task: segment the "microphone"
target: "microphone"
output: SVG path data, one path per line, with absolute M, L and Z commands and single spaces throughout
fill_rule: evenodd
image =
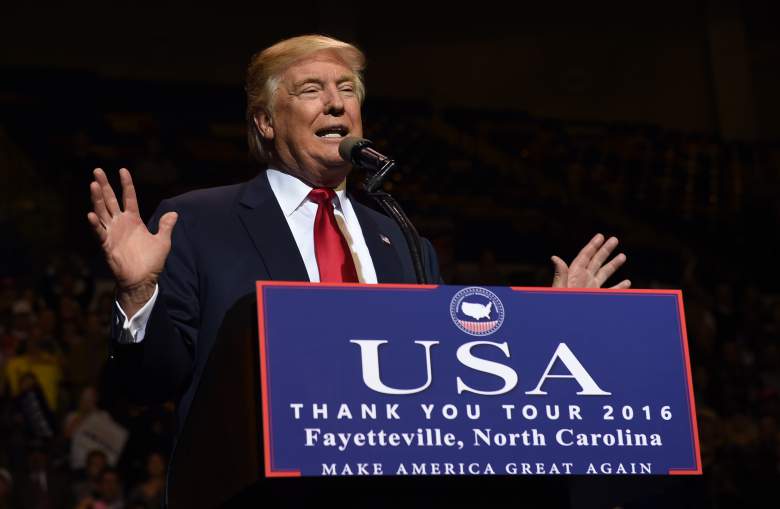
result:
M 372 142 L 366 139 L 354 137 L 347 137 L 339 143 L 339 153 L 342 159 L 353 164 L 355 166 L 368 170 L 368 174 L 364 183 L 364 189 L 369 193 L 373 193 L 380 189 L 384 180 L 387 176 L 389 172 L 396 168 L 396 162 L 393 160 L 381 154 L 372 148 Z
M 363 186 L 364 190 L 377 201 L 384 211 L 397 222 L 407 242 L 416 278 L 418 283 L 430 282 L 422 258 L 422 245 L 417 231 L 401 207 L 390 194 L 381 190 L 382 184 L 388 173 L 397 167 L 396 162 L 372 148 L 372 142 L 366 139 L 354 137 L 346 137 L 339 143 L 339 155 L 345 161 L 355 166 L 368 170 Z
M 381 154 L 372 148 L 372 142 L 366 139 L 354 137 L 346 137 L 339 143 L 339 153 L 342 159 L 355 165 L 373 172 L 378 172 L 386 168 L 388 164 L 394 164 L 393 160 Z

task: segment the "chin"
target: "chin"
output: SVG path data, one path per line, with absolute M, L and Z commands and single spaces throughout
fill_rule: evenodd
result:
M 336 186 L 348 175 L 352 168 L 349 164 L 342 160 L 337 163 L 326 165 L 325 171 L 320 176 L 330 185 Z
M 327 171 L 329 176 L 330 175 L 334 176 L 339 175 L 343 178 L 348 175 L 352 168 L 350 164 L 341 161 L 338 165 L 329 166 Z

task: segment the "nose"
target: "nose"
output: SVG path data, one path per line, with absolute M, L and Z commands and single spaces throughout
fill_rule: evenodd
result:
M 342 115 L 344 112 L 344 102 L 339 91 L 336 87 L 328 87 L 323 97 L 324 103 L 324 113 L 329 115 L 338 116 Z

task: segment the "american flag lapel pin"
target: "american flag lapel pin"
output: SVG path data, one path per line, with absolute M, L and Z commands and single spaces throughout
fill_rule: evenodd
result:
M 390 239 L 386 236 L 382 234 L 380 234 L 380 238 L 385 244 L 390 245 L 391 245 L 391 243 Z

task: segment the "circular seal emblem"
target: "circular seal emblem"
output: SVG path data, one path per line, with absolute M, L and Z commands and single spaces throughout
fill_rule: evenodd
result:
M 505 314 L 503 305 L 499 298 L 492 292 L 484 288 L 478 287 L 469 287 L 461 290 L 455 294 L 451 301 L 450 308 L 450 314 L 453 322 L 461 331 L 474 336 L 487 336 L 497 331 L 501 326 L 504 320 Z

